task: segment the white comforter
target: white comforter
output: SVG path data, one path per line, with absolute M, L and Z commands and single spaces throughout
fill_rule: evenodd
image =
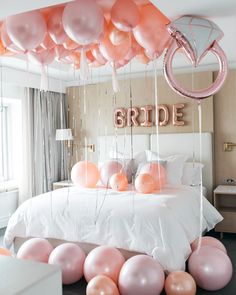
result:
M 61 189 L 35 197 L 23 203 L 11 217 L 5 235 L 5 243 L 7 247 L 11 246 L 15 237 L 38 237 L 62 239 L 69 241 L 91 243 L 101 245 L 108 245 L 123 249 L 137 251 L 151 255 L 161 263 L 165 270 L 171 271 L 184 269 L 186 260 L 191 252 L 190 243 L 199 235 L 200 221 L 199 207 L 200 195 L 197 189 L 185 186 L 170 186 L 163 189 L 161 193 L 146 195 L 130 191 L 122 192 L 115 192 L 111 190 L 99 189 L 83 189 L 75 187 Z M 204 198 L 203 230 L 211 230 L 222 218 L 213 206 Z

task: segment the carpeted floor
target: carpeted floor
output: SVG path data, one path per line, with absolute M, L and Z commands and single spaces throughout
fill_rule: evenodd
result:
M 224 234 L 224 237 L 222 241 L 226 247 L 229 255 L 232 261 L 234 268 L 235 271 L 236 269 L 236 234 Z M 204 295 L 208 294 L 215 295 L 235 295 L 236 293 L 236 274 L 234 271 L 234 274 L 230 284 L 223 289 L 219 291 L 215 292 L 209 292 L 199 289 L 198 288 L 197 295 Z M 85 280 L 81 280 L 81 281 L 75 284 L 63 287 L 63 295 L 86 295 L 86 284 Z M 4 229 L 0 229 L 0 245 L 2 245 L 2 241 L 5 230 Z M 212 231 L 210 235 L 214 236 L 218 238 L 220 237 Z M 166 292 L 161 293 L 164 295 L 165 293 Z M 147 295 L 149 294 L 144 294 Z

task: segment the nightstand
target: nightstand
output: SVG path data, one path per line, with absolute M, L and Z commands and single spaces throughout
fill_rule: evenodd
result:
M 214 191 L 214 205 L 224 218 L 225 219 L 218 224 L 217 223 L 215 230 L 218 232 L 225 233 L 223 232 L 232 233 L 236 233 L 236 186 L 228 185 L 219 185 Z
M 61 188 L 74 186 L 74 185 L 71 181 L 65 180 L 64 181 L 54 182 L 53 185 L 53 190 L 59 189 Z

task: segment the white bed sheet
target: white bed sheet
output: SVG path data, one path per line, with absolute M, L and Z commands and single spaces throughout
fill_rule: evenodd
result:
M 167 271 L 185 270 L 185 262 L 191 252 L 190 244 L 199 234 L 199 205 L 200 198 L 198 189 L 182 185 L 180 186 L 168 186 L 159 193 L 146 195 L 131 191 L 119 192 L 103 189 L 83 189 L 76 187 L 65 188 L 41 195 L 24 202 L 11 217 L 4 237 L 5 245 L 10 248 L 16 237 L 35 237 L 52 238 L 76 242 L 82 242 L 100 245 L 107 245 L 148 254 L 158 260 Z M 204 206 L 203 231 L 212 229 L 222 218 L 215 208 L 204 198 Z

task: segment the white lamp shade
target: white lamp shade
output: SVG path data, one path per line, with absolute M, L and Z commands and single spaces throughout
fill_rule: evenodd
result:
M 71 129 L 57 129 L 56 132 L 56 140 L 59 141 L 73 140 L 73 138 Z

